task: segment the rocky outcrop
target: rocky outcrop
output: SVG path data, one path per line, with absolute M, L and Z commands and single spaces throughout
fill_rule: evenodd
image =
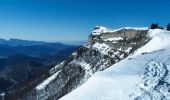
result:
M 78 87 L 82 84 L 87 81 L 88 78 L 92 76 L 95 72 L 101 71 L 107 68 L 125 58 L 139 48 L 147 43 L 150 39 L 148 36 L 148 30 L 144 29 L 124 28 L 116 30 L 110 30 L 104 27 L 97 26 L 94 30 L 89 36 L 88 41 L 88 43 L 82 46 L 78 49 L 70 56 L 64 61 L 60 64 L 56 66 L 49 71 L 50 76 L 40 82 L 38 82 L 36 87 L 30 89 L 26 92 L 21 95 L 17 95 L 17 93 L 12 94 L 8 93 L 6 95 L 6 99 L 13 100 L 14 98 L 20 100 L 56 100 Z

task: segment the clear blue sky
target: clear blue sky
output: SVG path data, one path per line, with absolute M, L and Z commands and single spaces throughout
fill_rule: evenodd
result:
M 32 40 L 55 41 L 77 41 L 86 40 L 89 34 L 95 25 L 100 25 L 105 26 L 111 28 L 117 28 L 127 26 L 149 26 L 152 22 L 156 22 L 164 26 L 170 21 L 170 0 L 0 0 L 0 38 L 16 38 Z

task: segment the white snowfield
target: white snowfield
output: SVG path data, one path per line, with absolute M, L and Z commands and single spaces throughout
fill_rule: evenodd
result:
M 127 58 L 115 64 L 109 68 L 103 71 L 97 73 L 91 77 L 88 81 L 78 88 L 74 90 L 70 93 L 60 99 L 61 100 L 170 100 L 170 72 L 169 74 L 170 66 L 170 32 L 164 30 L 156 29 L 154 30 L 149 30 L 149 34 L 152 38 L 150 42 L 149 42 L 144 46 L 140 48 L 133 54 Z

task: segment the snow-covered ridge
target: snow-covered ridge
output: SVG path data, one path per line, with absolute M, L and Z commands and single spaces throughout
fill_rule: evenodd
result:
M 153 29 L 155 30 L 150 29 L 148 33 L 150 33 L 147 35 L 153 39 L 146 44 L 146 45 L 141 48 L 138 49 L 133 56 L 138 55 L 142 53 L 148 52 L 152 52 L 155 51 L 160 50 L 170 45 L 170 31 L 168 31 L 160 29 Z
M 107 33 L 110 32 L 108 33 L 119 31 L 123 29 L 127 29 L 140 30 L 148 30 L 148 28 L 146 27 L 125 27 L 117 29 L 111 29 L 101 26 L 96 26 L 92 32 L 92 35 L 99 35 L 103 33 Z
M 156 29 L 154 30 L 149 30 L 149 34 L 148 34 L 152 39 L 145 45 L 137 50 L 134 54 L 103 71 L 97 73 L 91 77 L 88 81 L 78 88 L 76 89 L 72 92 L 61 98 L 60 100 L 170 100 L 170 46 L 170 32 L 165 30 Z
M 62 96 L 63 96 L 62 92 L 65 93 L 65 90 L 63 91 L 62 90 L 63 87 L 67 87 L 65 88 L 67 89 L 68 82 L 73 79 L 76 80 L 73 78 L 79 79 L 77 82 L 71 85 L 69 84 L 69 89 L 66 91 L 71 91 L 72 87 L 74 89 L 81 85 L 82 83 L 86 82 L 88 78 L 92 76 L 95 72 L 103 70 L 107 68 L 125 58 L 135 50 L 139 47 L 140 47 L 148 41 L 145 37 L 147 37 L 147 34 L 148 30 L 144 28 L 137 28 L 127 27 L 116 30 L 112 30 L 104 27 L 96 27 L 94 33 L 110 32 L 114 32 L 116 33 L 114 34 L 102 34 L 102 36 L 92 36 L 90 33 L 90 37 L 91 41 L 87 44 L 84 45 L 77 50 L 67 59 L 58 65 L 53 68 L 49 71 L 50 76 L 44 81 L 37 86 L 35 90 L 37 94 L 37 98 L 41 99 L 52 96 L 58 94 L 60 97 L 60 92 Z M 122 29 L 126 29 L 125 31 L 115 32 L 117 31 Z M 129 45 L 123 45 L 127 43 L 128 41 Z M 141 35 L 141 37 L 140 38 L 136 35 Z M 56 90 L 53 89 L 55 86 Z M 135 31 L 137 30 L 142 30 L 140 31 Z M 142 41 L 146 39 L 147 41 Z M 92 42 L 94 43 L 89 43 Z M 137 43 L 140 42 L 142 43 Z

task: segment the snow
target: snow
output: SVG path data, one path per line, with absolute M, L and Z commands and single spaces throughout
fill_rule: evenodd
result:
M 117 51 L 113 53 L 115 54 L 113 55 L 117 55 L 121 52 Z
M 141 30 L 148 30 L 148 27 L 126 27 L 121 29 L 128 29 Z
M 78 89 L 82 91 L 77 92 L 73 91 L 70 98 L 70 96 L 67 96 L 61 99 L 62 100 L 113 100 L 112 96 L 116 97 L 113 99 L 117 100 L 124 99 L 127 97 L 123 97 L 120 95 L 124 95 L 122 94 L 132 92 L 131 87 L 134 87 L 135 84 L 132 83 L 136 83 L 134 81 L 137 81 L 137 77 L 130 75 L 129 76 L 123 75 L 124 76 L 115 77 L 114 79 L 107 77 L 99 77 L 95 76 L 89 79 L 87 84 L 83 85 Z M 126 85 L 122 85 L 125 83 L 117 83 L 122 80 L 127 81 L 127 83 Z M 119 88 L 126 88 L 126 91 L 123 91 Z M 133 81 L 129 81 L 128 80 L 129 77 L 133 79 Z M 112 91 L 114 90 L 118 90 L 116 92 Z M 97 95 L 102 95 L 102 97 L 101 97 Z M 101 88 L 101 87 L 105 87 L 106 88 Z
M 36 90 L 40 90 L 45 89 L 46 86 L 57 77 L 60 72 L 59 70 L 58 72 L 57 72 L 51 76 L 47 79 L 37 86 L 36 85 Z
M 156 30 L 149 30 L 149 36 L 153 38 L 150 42 L 149 40 L 149 43 L 148 43 L 144 46 L 136 51 L 134 55 L 138 55 L 142 53 L 148 52 L 152 52 L 158 50 L 160 50 L 169 45 L 170 45 L 169 41 L 170 43 L 170 32 L 168 31 L 163 30 L 159 29 L 154 29 Z
M 5 96 L 5 93 L 1 93 L 0 96 Z
M 144 82 L 141 83 L 143 84 L 139 84 L 139 87 L 141 91 L 140 94 L 137 95 L 138 97 L 139 98 L 147 100 L 150 99 L 156 100 L 167 99 L 169 100 L 170 98 L 170 93 L 168 93 L 168 92 L 170 88 L 170 84 L 168 87 L 167 83 L 168 84 L 170 83 L 166 82 L 165 78 L 167 78 L 164 76 L 167 76 L 168 68 L 167 70 L 167 65 L 163 63 L 155 62 L 150 62 L 148 63 L 147 64 L 147 65 L 144 76 L 142 76 L 142 78 Z M 146 91 L 151 92 L 152 92 L 151 96 L 146 96 Z
M 117 37 L 113 38 L 109 38 L 103 40 L 105 41 L 116 41 L 123 40 L 123 38 L 121 37 Z
M 70 93 L 60 99 L 61 100 L 170 100 L 170 74 L 168 73 L 170 70 L 170 32 L 169 32 L 162 30 L 151 30 L 150 29 L 149 34 L 152 38 L 150 42 L 149 42 L 144 46 L 137 50 L 134 54 L 123 60 L 117 63 L 105 70 L 97 73 L 91 77 L 88 81 L 78 88 L 74 90 Z M 141 54 L 144 53 L 146 54 Z
M 87 48 L 90 48 L 91 45 L 87 44 L 82 45 Z
M 94 27 L 98 29 L 95 29 L 92 33 L 92 35 L 100 35 L 100 34 L 105 32 L 106 30 L 106 28 L 101 26 L 98 26 Z
M 64 64 L 64 61 L 62 62 L 49 70 L 49 74 L 52 75 L 56 73 L 57 70 L 58 72 L 59 67 Z
M 103 54 L 107 55 L 109 50 L 110 50 L 110 49 L 109 45 L 108 45 L 104 43 L 98 43 L 98 42 L 94 44 L 93 47 L 94 48 L 95 48 L 101 52 Z
M 77 56 L 77 53 L 75 52 L 72 53 L 73 56 Z
M 84 61 L 82 61 L 78 63 L 80 65 L 86 68 L 83 69 L 87 70 L 90 70 L 91 68 L 90 64 L 89 64 Z
M 92 35 L 100 35 L 101 33 L 114 32 L 121 30 L 123 28 L 117 29 L 111 29 L 101 26 L 97 26 L 96 25 L 95 30 L 92 31 Z
M 124 52 L 130 52 L 132 49 L 132 47 L 130 47 Z
M 93 74 L 92 70 L 91 69 L 91 65 L 84 61 L 80 61 L 76 63 L 80 65 L 83 67 L 84 67 L 85 71 L 87 72 L 88 70 L 88 74 L 85 75 L 85 80 L 89 78 L 89 76 L 92 76 Z
M 120 55 L 120 58 L 123 59 L 124 58 L 124 54 Z
M 127 29 L 140 30 L 148 30 L 148 28 L 146 27 L 127 27 L 116 29 L 111 29 L 101 26 L 96 26 L 94 30 L 92 31 L 92 35 L 99 35 L 103 33 L 114 32 L 119 31 L 123 29 Z

